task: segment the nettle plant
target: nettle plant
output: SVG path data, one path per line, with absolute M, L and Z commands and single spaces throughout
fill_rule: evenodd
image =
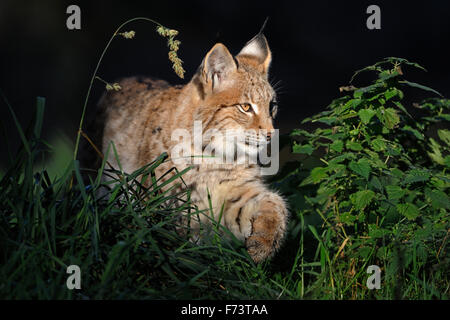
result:
M 348 278 L 348 282 L 365 288 L 366 269 L 368 265 L 378 264 L 386 275 L 385 281 L 392 281 L 393 287 L 401 286 L 400 278 L 414 277 L 425 281 L 424 269 L 428 272 L 426 280 L 433 273 L 448 273 L 449 259 L 449 250 L 445 248 L 450 227 L 449 215 L 450 205 L 449 194 L 450 178 L 450 133 L 448 129 L 450 100 L 435 98 L 414 105 L 419 118 L 415 119 L 403 105 L 404 94 L 402 90 L 406 87 L 418 88 L 440 95 L 432 89 L 403 79 L 402 66 L 423 67 L 400 58 L 387 58 L 380 62 L 356 72 L 352 79 L 361 72 L 375 72 L 377 79 L 369 86 L 358 88 L 351 86 L 339 88 L 345 95 L 333 101 L 325 111 L 303 121 L 320 125 L 312 132 L 302 129 L 294 130 L 291 134 L 293 152 L 321 160 L 308 169 L 303 161 L 282 180 L 281 188 L 291 199 L 292 207 L 301 218 L 320 215 L 320 223 L 311 223 L 309 227 L 318 242 L 318 248 L 323 268 L 328 266 L 330 270 L 330 280 L 333 287 L 334 272 L 342 271 Z

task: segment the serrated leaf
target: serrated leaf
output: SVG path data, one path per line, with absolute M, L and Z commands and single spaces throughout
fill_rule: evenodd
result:
M 334 163 L 339 163 L 348 159 L 355 159 L 356 157 L 357 156 L 353 153 L 348 152 L 335 157 L 329 160 L 329 164 Z
M 374 198 L 375 194 L 373 191 L 369 190 L 362 190 L 364 191 L 359 191 L 350 195 L 350 199 L 354 206 L 356 210 L 361 210 L 368 206 L 372 200 Z
M 406 193 L 406 190 L 402 189 L 400 186 L 394 185 L 389 185 L 385 187 L 387 193 L 390 200 L 398 200 L 402 198 Z
M 324 123 L 328 125 L 331 125 L 337 122 L 338 120 L 338 118 L 336 117 L 321 117 L 323 118 L 319 118 L 312 121 L 313 122 L 319 122 Z
M 341 153 L 343 149 L 344 144 L 343 144 L 342 140 L 338 140 L 334 141 L 330 146 L 330 149 L 339 153 Z
M 353 225 L 357 217 L 348 212 L 343 212 L 345 213 L 340 214 L 339 218 L 340 222 L 341 222 L 349 226 Z
M 327 172 L 328 168 L 324 167 L 315 167 L 311 172 L 311 176 L 314 183 L 316 183 L 325 178 L 328 176 Z
M 439 138 L 449 146 L 450 146 L 450 130 L 440 129 L 439 128 L 438 133 Z
M 420 69 L 424 71 L 428 71 L 426 69 L 419 64 L 415 62 L 411 62 L 406 59 L 402 58 L 394 57 L 387 57 L 383 60 L 390 62 L 394 64 L 399 63 L 408 65 L 413 66 Z
M 362 109 L 358 111 L 358 114 L 361 120 L 364 124 L 368 124 L 370 121 L 370 120 L 376 113 L 374 110 L 370 109 Z
M 430 138 L 430 142 L 431 142 L 430 146 L 431 148 L 431 152 L 427 152 L 427 153 L 431 159 L 439 164 L 444 165 L 444 160 L 442 154 L 440 150 L 440 145 L 432 138 Z
M 337 173 L 339 177 L 340 176 L 344 175 L 345 173 L 346 166 L 342 164 L 332 163 L 332 164 L 330 163 L 328 167 L 328 169 L 329 173 L 331 171 Z
M 404 184 L 411 184 L 411 183 L 427 181 L 430 177 L 430 173 L 429 173 L 426 171 L 418 169 L 413 169 L 415 170 L 410 170 L 406 175 L 405 179 L 403 181 Z
M 393 101 L 394 104 L 402 111 L 412 119 L 413 119 L 413 118 L 403 105 L 399 102 L 397 101 Z M 400 89 L 399 92 L 401 92 Z
M 335 133 L 328 136 L 325 138 L 332 140 L 333 142 L 337 140 L 342 140 L 346 135 L 346 134 L 339 132 L 337 133 Z M 339 128 L 338 126 L 337 128 Z
M 400 119 L 395 109 L 391 108 L 386 108 L 388 109 L 383 110 L 382 115 L 383 122 L 385 126 L 389 129 L 392 129 L 399 123 Z
M 380 191 L 383 189 L 383 186 L 378 178 L 379 177 L 373 176 L 370 181 L 370 186 L 371 186 Z
M 387 143 L 386 148 L 388 155 L 392 156 L 396 156 L 400 155 L 403 150 L 399 144 L 388 144 Z
M 424 140 L 424 137 L 422 133 L 421 133 L 417 130 L 408 125 L 406 125 L 402 128 L 400 129 L 403 131 L 408 132 L 412 134 L 418 139 L 420 140 Z
M 372 238 L 381 238 L 385 235 L 386 231 L 386 230 L 381 228 L 375 224 L 369 224 L 368 227 L 368 235 Z
M 444 165 L 448 167 L 450 167 L 450 155 L 447 155 L 444 159 Z
M 293 129 L 291 133 L 288 135 L 293 136 L 303 136 L 312 138 L 316 136 L 314 134 L 309 132 L 305 130 L 299 129 Z
M 379 74 L 379 79 L 385 81 L 389 79 L 391 79 L 396 77 L 400 75 L 400 73 L 396 71 L 395 71 L 391 73 L 390 71 L 386 70 Z
M 363 100 L 359 99 L 351 99 L 345 103 L 339 110 L 340 114 L 341 113 L 349 108 L 354 109 L 360 104 L 361 104 Z
M 365 93 L 373 91 L 379 88 L 385 87 L 387 85 L 383 82 L 377 82 L 373 84 L 366 87 L 363 87 L 358 89 L 354 91 L 354 98 L 360 98 Z
M 386 145 L 382 138 L 375 138 L 377 139 L 373 139 L 370 143 L 373 150 L 378 152 L 386 149 Z
M 404 175 L 404 172 L 401 170 L 397 168 L 393 168 L 390 170 L 392 175 L 400 179 L 402 179 Z
M 366 179 L 368 179 L 371 171 L 371 167 L 368 160 L 364 158 L 361 159 L 357 161 L 359 162 L 351 161 L 349 164 L 349 168 L 356 173 L 362 176 Z
M 358 252 L 359 256 L 363 259 L 367 259 L 372 251 L 372 248 L 367 246 L 365 246 L 360 248 L 359 247 Z
M 432 205 L 435 209 L 445 208 L 446 209 L 450 209 L 450 202 L 449 198 L 443 191 L 439 190 L 433 190 L 429 188 L 425 188 L 425 196 L 431 201 Z
M 414 204 L 410 203 L 407 203 L 403 204 L 397 204 L 396 209 L 397 207 L 398 212 L 406 217 L 407 219 L 412 220 L 416 219 L 417 218 L 419 214 L 419 210 Z
M 313 146 L 309 144 L 303 145 L 294 144 L 293 147 L 293 153 L 301 154 L 305 154 L 310 155 L 312 154 L 314 150 Z
M 306 178 L 304 179 L 300 185 L 301 186 L 302 186 L 314 183 L 314 184 L 319 182 L 323 179 L 328 177 L 327 170 L 328 172 L 328 168 L 326 167 L 317 167 L 313 169 L 312 168 L 310 175 Z
M 393 89 L 390 89 L 384 92 L 384 95 L 386 99 L 387 100 L 391 99 L 391 98 L 396 96 L 398 94 L 398 90 L 395 88 L 391 88 Z M 396 72 L 393 73 L 397 73 L 398 76 L 398 73 Z
M 418 88 L 427 91 L 432 92 L 442 97 L 442 95 L 437 91 L 433 89 L 423 85 L 421 85 L 417 83 L 412 82 L 404 80 L 400 81 L 399 82 L 407 85 L 411 87 Z
M 346 145 L 347 149 L 349 149 L 355 151 L 361 151 L 363 148 L 360 143 L 355 141 L 349 141 L 351 140 L 347 141 Z

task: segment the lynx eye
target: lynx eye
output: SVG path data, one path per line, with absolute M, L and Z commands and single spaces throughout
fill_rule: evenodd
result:
M 244 112 L 248 112 L 252 111 L 252 108 L 250 104 L 246 103 L 244 104 L 239 104 L 238 106 L 240 110 Z
M 274 118 L 277 113 L 278 105 L 276 99 L 273 99 L 270 103 L 269 110 L 271 117 Z

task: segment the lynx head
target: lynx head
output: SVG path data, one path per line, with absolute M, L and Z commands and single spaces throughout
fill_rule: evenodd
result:
M 274 129 L 273 120 L 277 112 L 276 94 L 268 80 L 268 72 L 271 61 L 271 53 L 266 39 L 263 34 L 258 34 L 245 45 L 237 56 L 233 57 L 225 45 L 218 43 L 207 53 L 197 73 L 193 79 L 197 86 L 199 92 L 200 100 L 195 116 L 196 120 L 201 120 L 204 132 L 211 129 L 223 132 L 231 130 L 244 130 L 246 146 L 257 150 L 259 146 L 264 145 L 269 142 Z

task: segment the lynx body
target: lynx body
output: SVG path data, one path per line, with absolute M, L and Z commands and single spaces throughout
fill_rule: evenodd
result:
M 220 131 L 228 129 L 242 129 L 267 130 L 267 135 L 256 135 L 249 137 L 250 141 L 268 141 L 273 130 L 273 118 L 277 112 L 275 91 L 268 82 L 268 71 L 271 59 L 271 53 L 265 38 L 261 33 L 247 43 L 238 55 L 233 57 L 223 44 L 218 43 L 206 54 L 200 67 L 189 83 L 183 86 L 171 86 L 165 81 L 139 77 L 126 78 L 118 82 L 122 88 L 119 92 L 107 92 L 101 99 L 99 105 L 103 130 L 100 136 L 102 150 L 105 154 L 109 144 L 113 142 L 117 151 L 123 171 L 130 173 L 147 164 L 164 152 L 169 153 L 169 159 L 158 168 L 157 174 L 161 175 L 174 166 L 181 172 L 188 164 L 175 163 L 170 157 L 171 151 L 178 142 L 172 139 L 173 131 L 181 128 L 192 132 L 194 121 L 200 121 L 204 132 L 211 128 Z M 257 164 L 210 164 L 200 163 L 185 174 L 183 179 L 191 190 L 191 201 L 200 209 L 209 209 L 208 191 L 214 212 L 220 212 L 223 205 L 223 217 L 221 222 L 246 244 L 249 253 L 256 263 L 270 257 L 276 252 L 285 233 L 288 213 L 285 202 L 280 195 L 268 189 L 264 182 Z M 114 157 L 110 155 L 109 161 L 117 168 Z M 201 222 L 208 223 L 208 219 L 204 218 Z M 195 229 L 197 224 L 190 224 Z

